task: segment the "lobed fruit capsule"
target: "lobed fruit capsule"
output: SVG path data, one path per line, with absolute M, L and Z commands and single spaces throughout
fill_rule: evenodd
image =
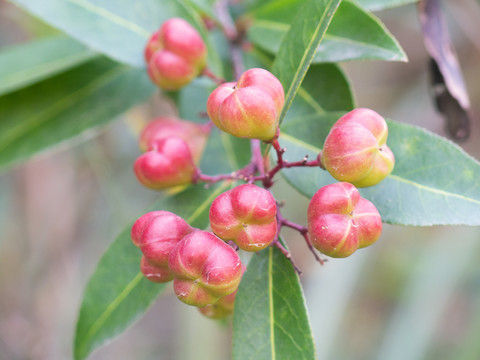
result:
M 137 178 L 144 186 L 154 189 L 163 189 L 174 186 L 187 184 L 192 182 L 196 172 L 196 167 L 189 147 L 185 141 L 181 138 L 172 136 L 165 138 L 153 143 L 150 151 L 143 154 L 134 162 L 134 171 Z
M 168 265 L 174 276 L 174 290 L 178 298 L 189 305 L 202 306 L 213 304 L 220 298 L 236 291 L 240 282 L 242 273 L 242 265 L 239 256 L 231 247 L 211 233 L 205 231 L 197 230 L 184 237 L 170 253 Z
M 143 275 L 149 280 L 153 282 L 160 283 L 164 283 L 173 280 L 173 276 L 168 268 L 168 266 L 166 267 L 154 265 L 149 262 L 143 255 L 140 262 L 140 269 Z
M 274 197 L 265 189 L 252 184 L 243 184 L 221 194 L 214 200 L 210 208 L 209 216 L 211 229 L 217 236 L 226 241 L 233 240 L 242 250 L 251 251 L 258 251 L 267 247 L 274 240 L 277 229 L 277 221 L 276 217 L 277 209 L 276 203 Z
M 153 211 L 145 214 L 138 219 L 132 227 L 131 232 L 132 242 L 142 251 L 143 255 L 141 263 L 141 269 L 145 276 L 151 280 L 157 282 L 164 282 L 172 280 L 173 276 L 168 267 L 168 259 L 171 251 L 185 236 L 194 230 L 184 219 L 168 211 Z
M 378 239 L 382 231 L 382 224 L 380 215 L 374 205 L 369 201 L 361 197 L 357 189 L 350 183 L 342 182 L 325 186 L 319 189 L 311 199 L 308 209 L 308 232 L 314 247 L 324 254 L 333 257 L 347 257 L 358 249 L 371 245 Z
M 237 137 L 256 139 L 267 141 L 271 140 L 276 136 L 278 125 L 279 116 L 284 104 L 284 90 L 279 80 L 268 71 L 260 68 L 252 68 L 242 74 L 237 83 L 230 82 L 221 85 L 210 94 L 207 103 L 207 111 L 209 116 L 218 128 Z
M 227 317 L 233 313 L 235 300 L 238 289 L 230 294 L 220 298 L 218 301 L 213 304 L 198 308 L 199 312 L 205 316 L 214 319 L 221 319 Z M 242 264 L 242 276 L 246 269 L 246 266 Z
M 372 110 L 363 108 L 359 108 L 347 113 L 336 122 L 325 140 L 321 160 L 328 172 L 337 180 L 349 182 L 358 187 L 365 187 L 374 185 L 380 182 L 392 172 L 395 160 L 393 154 L 386 144 L 388 129 L 386 122 L 379 114 Z
M 168 90 L 177 90 L 186 85 L 202 72 L 206 65 L 207 53 L 207 48 L 202 38 L 195 28 L 186 21 L 180 18 L 171 18 L 163 23 L 160 29 L 152 35 L 147 43 L 144 54 L 148 67 L 148 73 L 153 82 L 162 88 Z
M 205 316 L 214 319 L 221 319 L 226 317 L 232 314 L 233 312 L 235 299 L 237 291 L 236 291 L 231 294 L 220 298 L 218 301 L 213 304 L 201 307 L 198 307 L 199 312 Z
M 139 139 L 139 146 L 142 152 L 146 152 L 154 146 L 156 142 L 162 139 L 174 136 L 183 139 L 189 147 L 195 163 L 198 163 L 205 147 L 210 130 L 207 126 L 169 116 L 162 116 L 153 120 L 147 124 L 141 133 Z

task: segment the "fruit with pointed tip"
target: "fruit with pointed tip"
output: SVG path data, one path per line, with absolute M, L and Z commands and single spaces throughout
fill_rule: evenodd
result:
M 269 191 L 265 189 L 252 184 L 243 184 L 225 192 L 218 196 L 213 202 L 210 208 L 209 216 L 211 229 L 216 235 L 225 241 L 233 240 L 237 244 L 240 249 L 248 251 L 259 251 L 269 246 L 276 236 L 277 226 L 277 221 L 276 217 L 277 211 L 276 201 Z
M 174 248 L 170 253 L 168 265 L 170 270 L 174 275 L 174 292 L 180 300 L 190 305 L 199 306 L 204 306 L 212 304 L 222 297 L 233 293 L 238 287 L 242 273 L 242 265 L 238 254 L 227 244 L 210 232 L 197 230 L 184 237 Z
M 279 80 L 267 70 L 259 68 L 252 68 L 243 73 L 236 83 L 232 82 L 222 84 L 210 94 L 207 103 L 207 111 L 209 116 L 218 128 L 232 135 L 242 138 L 258 139 L 266 141 L 272 140 L 277 135 L 279 116 L 284 104 L 284 90 Z
M 202 38 L 195 28 L 182 18 L 171 18 L 163 23 L 159 30 L 153 34 L 148 41 L 144 53 L 145 59 L 148 65 L 147 69 L 150 77 L 155 84 L 166 90 L 177 90 L 189 83 L 202 72 L 206 65 L 207 53 L 207 48 Z
M 319 189 L 311 199 L 308 209 L 308 232 L 313 246 L 325 255 L 338 258 L 350 256 L 358 249 L 371 245 L 378 239 L 382 231 L 382 224 L 380 215 L 374 205 L 369 201 L 361 197 L 357 189 L 350 183 L 342 182 L 325 186 Z
M 185 141 L 178 137 L 171 136 L 166 138 L 161 139 L 153 143 L 148 151 L 140 156 L 134 163 L 134 171 L 137 178 L 143 185 L 152 189 L 163 189 L 174 186 L 188 184 L 192 182 L 196 173 L 196 167 L 189 147 Z
M 330 174 L 337 180 L 349 182 L 358 187 L 365 187 L 377 184 L 392 172 L 395 162 L 393 154 L 386 144 L 388 133 L 388 127 L 386 122 L 379 114 L 372 110 L 363 108 L 359 108 L 347 113 L 336 122 L 330 131 L 325 141 L 321 158 L 322 163 Z

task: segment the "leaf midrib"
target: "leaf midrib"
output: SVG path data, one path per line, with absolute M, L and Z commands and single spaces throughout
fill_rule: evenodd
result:
M 84 348 L 88 345 L 87 341 L 91 339 L 98 331 L 103 325 L 110 316 L 115 310 L 128 296 L 131 292 L 138 284 L 143 278 L 143 274 L 140 272 L 138 272 L 131 282 L 130 281 L 121 293 L 109 304 L 105 310 L 92 325 L 80 344 L 77 349 L 76 354 L 78 355 L 84 353 Z
M 150 35 L 150 32 L 134 23 L 127 20 L 103 8 L 97 6 L 87 1 L 83 0 L 67 0 L 71 3 L 76 5 L 109 21 L 113 23 L 129 30 L 147 39 Z
M 20 139 L 24 134 L 36 128 L 46 122 L 50 120 L 76 103 L 89 96 L 128 70 L 128 68 L 121 65 L 117 65 L 100 77 L 95 79 L 76 91 L 56 102 L 22 122 L 16 126 L 5 131 L 4 135 L 0 137 L 1 142 L 0 151 L 3 150 L 13 142 Z
M 317 41 L 317 37 L 319 32 L 323 25 L 323 22 L 328 12 L 329 11 L 325 11 L 330 7 L 333 0 L 329 0 L 328 4 L 325 6 L 325 10 L 322 15 L 308 45 L 307 44 L 306 50 L 303 55 L 298 66 L 286 95 L 286 98 L 289 99 L 288 106 L 284 107 L 288 109 L 290 105 L 293 100 L 294 96 L 290 95 L 295 91 L 295 86 L 298 82 L 299 78 L 307 59 L 308 54 L 312 48 L 312 44 Z M 324 37 L 325 33 L 318 40 L 319 44 L 322 38 Z M 281 120 L 282 120 L 286 113 L 282 113 Z
M 139 271 L 135 276 L 132 281 L 130 281 L 121 293 L 116 297 L 112 301 L 106 308 L 90 328 L 78 347 L 81 350 L 86 346 L 88 342 L 98 331 L 105 323 L 109 317 L 129 295 L 143 278 L 143 274 Z M 217 195 L 230 185 L 230 182 L 226 181 L 220 186 L 199 206 L 196 209 L 186 220 L 189 224 L 196 220 L 205 209 L 213 200 Z M 83 351 L 77 350 L 76 353 L 81 354 Z
M 340 42 L 347 44 L 357 45 L 371 49 L 375 49 L 382 52 L 387 53 L 392 53 L 396 58 L 400 58 L 397 52 L 369 43 L 357 40 L 347 37 L 329 34 L 327 30 L 323 39 Z M 284 32 L 289 31 L 290 25 L 284 23 L 261 19 L 262 20 L 256 20 L 253 26 L 257 28 L 261 28 L 269 30 L 280 31 Z
M 273 248 L 269 246 L 268 271 L 268 284 L 269 306 L 270 328 L 270 338 L 271 348 L 272 360 L 275 360 L 276 356 L 275 346 L 274 319 L 273 289 Z
M 60 67 L 61 64 L 76 64 L 91 57 L 95 56 L 94 52 L 87 49 L 82 50 L 82 51 L 59 58 L 46 62 L 41 63 L 27 69 L 22 69 L 18 71 L 14 72 L 2 77 L 3 85 L 5 88 L 9 88 L 27 78 L 31 75 L 32 77 L 38 74 L 39 72 L 44 73 L 54 73 L 56 68 Z M 0 91 L 1 94 L 1 88 Z

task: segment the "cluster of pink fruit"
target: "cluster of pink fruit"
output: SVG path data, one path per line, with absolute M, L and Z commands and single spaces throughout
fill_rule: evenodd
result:
M 143 253 L 140 266 L 143 274 L 151 281 L 162 283 L 173 280 L 174 291 L 179 299 L 187 304 L 201 307 L 200 311 L 206 315 L 215 318 L 224 317 L 232 311 L 235 294 L 243 272 L 241 261 L 236 251 L 227 242 L 232 241 L 241 249 L 248 251 L 258 251 L 270 245 L 276 235 L 276 201 L 267 190 L 252 184 L 245 184 L 236 187 L 218 196 L 212 204 L 210 210 L 210 222 L 213 233 L 192 228 L 185 220 L 168 211 L 152 211 L 139 218 L 132 228 L 132 241 Z
M 218 128 L 232 135 L 272 144 L 277 152 L 277 167 L 270 171 L 263 164 L 268 163 L 268 154 L 259 161 L 252 160 L 248 176 L 242 171 L 210 181 L 247 179 L 247 184 L 239 185 L 218 196 L 211 205 L 209 213 L 211 232 L 194 229 L 183 219 L 167 211 L 155 211 L 145 214 L 136 221 L 132 229 L 132 241 L 142 251 L 141 270 L 148 279 L 157 282 L 173 281 L 175 292 L 178 298 L 188 304 L 198 306 L 205 315 L 216 318 L 225 316 L 232 312 L 234 299 L 244 268 L 237 253 L 238 249 L 255 252 L 277 243 L 281 226 L 291 223 L 282 218 L 278 211 L 276 201 L 268 190 L 278 169 L 296 166 L 305 166 L 303 162 L 289 163 L 281 158 L 282 151 L 278 143 L 280 113 L 284 105 L 284 92 L 281 84 L 275 76 L 266 70 L 256 68 L 245 71 L 236 82 L 224 82 L 211 93 L 206 104 L 209 117 Z M 377 113 L 368 109 L 356 109 L 346 114 L 335 123 L 325 141 L 322 153 L 313 165 L 324 168 L 339 182 L 320 188 L 311 200 L 308 209 L 308 227 L 299 228 L 308 243 L 327 256 L 336 257 L 347 257 L 358 249 L 373 244 L 379 237 L 382 230 L 381 217 L 374 205 L 360 196 L 357 188 L 376 185 L 392 172 L 394 164 L 394 156 L 386 144 L 388 129 L 385 120 Z M 210 180 L 202 175 L 197 165 L 209 136 L 211 124 L 201 125 L 183 120 L 163 117 L 152 121 L 140 135 L 140 147 L 144 153 L 135 161 L 134 170 L 140 182 L 149 188 L 158 189 Z M 202 39 L 195 29 L 182 19 L 169 19 L 149 40 L 145 53 L 149 74 L 155 83 L 165 90 L 179 89 L 206 70 L 206 48 Z M 254 181 L 261 181 L 265 187 L 254 185 Z

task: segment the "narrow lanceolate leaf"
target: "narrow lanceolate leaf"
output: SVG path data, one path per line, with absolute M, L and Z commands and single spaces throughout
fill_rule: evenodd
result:
M 313 59 L 313 63 L 326 62 L 334 62 L 363 59 L 373 59 L 391 61 L 406 61 L 407 57 L 401 47 L 393 36 L 378 18 L 351 1 L 343 0 L 338 9 Z M 266 4 L 249 15 L 252 19 L 252 24 L 248 31 L 249 39 L 258 46 L 274 54 L 278 51 L 281 42 L 289 28 L 294 16 L 303 4 L 302 0 L 290 0 L 286 6 L 281 6 L 281 0 L 277 0 Z
M 389 136 L 387 143 L 395 155 L 396 163 L 392 174 L 379 184 L 368 188 L 360 189 L 361 194 L 373 202 L 381 214 L 383 221 L 395 224 L 426 226 L 439 224 L 460 225 L 480 225 L 480 163 L 467 154 L 459 147 L 448 140 L 417 127 L 389 121 Z M 279 140 L 281 145 L 287 148 L 286 159 L 290 161 L 300 160 L 308 153 L 312 159 L 319 153 L 329 129 L 341 114 L 311 115 L 291 121 L 282 128 L 282 135 Z M 291 184 L 307 197 L 311 197 L 320 187 L 335 181 L 327 172 L 320 169 L 305 168 L 285 169 L 282 173 Z
M 154 283 L 144 278 L 139 269 L 141 254 L 131 241 L 130 236 L 131 224 L 119 236 L 102 257 L 86 288 L 77 324 L 74 349 L 75 359 L 85 359 L 93 350 L 119 334 L 143 314 L 166 286 L 171 286 Z M 229 188 L 228 183 L 206 189 L 201 185 L 190 188 L 184 191 L 162 199 L 151 210 L 165 210 L 173 212 L 182 217 L 193 226 L 199 228 L 205 228 L 208 223 L 208 214 L 209 206 L 216 196 Z
M 59 29 L 98 52 L 106 55 L 118 61 L 137 67 L 144 67 L 143 52 L 147 40 L 152 33 L 157 30 L 164 21 L 172 17 L 183 17 L 202 30 L 198 16 L 180 0 L 159 1 L 155 0 L 138 0 L 133 3 L 129 1 L 108 0 L 100 1 L 78 0 L 10 0 L 51 25 Z M 217 70 L 218 61 L 215 51 L 209 51 L 209 63 Z
M 0 95 L 2 95 L 38 82 L 46 78 L 62 72 L 79 65 L 95 57 L 95 53 L 73 39 L 61 36 L 52 37 L 39 39 L 25 44 L 4 48 L 0 50 Z
M 37 153 L 60 143 L 63 144 L 86 131 L 107 123 L 134 105 L 147 99 L 155 90 L 144 71 L 116 63 L 104 58 L 100 58 L 19 91 L 0 97 L 0 113 L 2 117 L 0 124 L 0 168 L 28 158 Z
M 315 54 L 316 50 L 321 42 L 338 6 L 341 0 L 309 0 L 299 10 L 281 44 L 273 66 L 273 72 L 280 80 L 285 90 L 285 105 L 280 116 L 280 124 L 287 112 L 306 74 Z
M 291 264 L 277 248 L 270 247 L 258 253 L 254 254 L 243 277 L 236 296 L 233 323 L 233 359 L 238 360 L 292 360 L 310 360 L 315 359 L 315 350 L 306 307 L 299 279 Z
M 419 0 L 354 0 L 358 3 L 363 7 L 368 10 L 373 11 L 377 11 L 386 9 L 405 5 L 417 2 Z

